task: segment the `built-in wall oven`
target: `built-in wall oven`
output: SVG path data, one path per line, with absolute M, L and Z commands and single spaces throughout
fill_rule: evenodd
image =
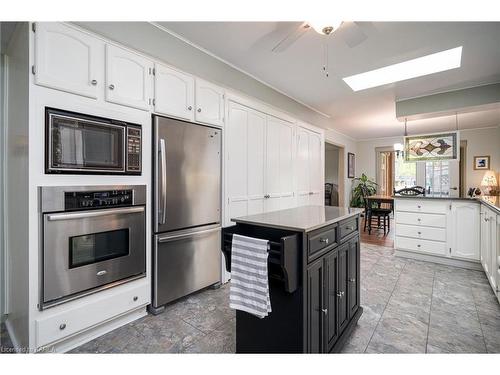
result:
M 145 214 L 146 192 L 145 185 L 131 185 L 129 186 L 92 186 L 40 187 L 42 239 L 40 304 L 38 308 L 43 309 L 85 295 L 143 277 L 146 273 Z
M 113 174 L 141 174 L 142 168 L 141 152 L 142 134 L 141 125 L 105 118 L 87 115 L 50 108 L 46 108 L 46 142 L 45 159 L 46 173 Z

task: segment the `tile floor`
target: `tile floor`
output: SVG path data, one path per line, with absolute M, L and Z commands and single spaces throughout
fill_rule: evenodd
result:
M 483 272 L 444 266 L 432 263 L 396 258 L 392 248 L 362 243 L 361 252 L 361 264 L 362 284 L 361 302 L 364 312 L 350 338 L 342 350 L 346 353 L 500 353 L 500 308 Z M 228 285 L 216 290 L 210 289 L 188 297 L 168 307 L 165 312 L 157 316 L 150 315 L 111 332 L 73 350 L 72 353 L 233 353 L 235 349 L 235 314 L 228 306 Z

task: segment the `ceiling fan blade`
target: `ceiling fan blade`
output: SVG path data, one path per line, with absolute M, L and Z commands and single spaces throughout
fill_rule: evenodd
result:
M 277 44 L 272 48 L 272 52 L 279 53 L 284 51 L 296 41 L 304 34 L 308 31 L 310 30 L 310 26 L 305 22 L 304 22 L 292 31 L 284 38 Z
M 357 22 L 344 22 L 339 29 L 339 35 L 347 45 L 351 48 L 353 48 L 360 44 L 364 42 L 368 37 Z

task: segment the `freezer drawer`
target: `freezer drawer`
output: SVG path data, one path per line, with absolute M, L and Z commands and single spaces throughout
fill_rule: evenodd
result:
M 157 308 L 172 301 L 220 281 L 221 265 L 220 251 L 221 243 L 221 227 L 213 227 L 193 232 L 178 232 L 166 235 L 156 235 L 154 241 L 154 261 L 155 265 L 153 303 L 153 307 Z

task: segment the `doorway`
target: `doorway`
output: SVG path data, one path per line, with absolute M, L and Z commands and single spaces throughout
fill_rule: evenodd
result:
M 344 206 L 344 161 L 344 148 L 329 142 L 325 142 L 325 198 L 325 206 Z

